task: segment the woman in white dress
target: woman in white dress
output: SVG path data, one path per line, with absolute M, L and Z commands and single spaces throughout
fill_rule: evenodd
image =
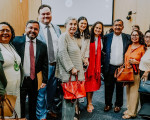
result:
M 6 22 L 1 22 L 0 25 L 0 60 L 0 72 L 1 70 L 3 74 L 0 74 L 0 88 L 1 86 L 0 92 L 0 96 L 1 98 L 5 96 L 5 94 L 9 95 L 13 95 L 17 96 L 16 102 L 15 105 L 15 111 L 16 111 L 19 118 L 20 118 L 21 113 L 20 108 L 20 87 L 22 75 L 21 76 L 22 71 L 21 64 L 21 59 L 19 55 L 16 52 L 14 48 L 11 43 L 15 36 L 14 30 L 13 29 L 11 25 Z M 10 118 L 14 118 L 14 114 L 13 116 Z

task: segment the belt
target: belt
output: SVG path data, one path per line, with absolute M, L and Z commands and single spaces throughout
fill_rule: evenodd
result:
M 26 76 L 23 78 L 27 79 L 31 79 L 30 76 Z
M 52 62 L 54 63 L 50 63 L 51 66 L 56 66 L 56 62 Z

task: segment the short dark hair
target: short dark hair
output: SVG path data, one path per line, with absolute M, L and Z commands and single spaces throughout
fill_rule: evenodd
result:
M 147 30 L 144 35 L 147 35 L 145 34 L 150 33 L 150 30 Z
M 114 26 L 115 22 L 117 22 L 121 21 L 123 26 L 124 24 L 124 23 L 121 19 L 118 19 L 114 20 L 113 24 Z
M 131 27 L 135 27 L 138 28 L 139 31 L 140 29 L 139 25 L 134 25 Z
M 46 7 L 48 7 L 50 10 L 51 12 L 51 7 L 48 5 L 44 4 L 40 6 L 38 10 L 38 15 L 40 12 L 40 10 Z
M 39 26 L 39 22 L 38 22 L 35 20 L 29 20 L 28 22 L 27 20 L 26 26 L 26 28 L 28 24 L 31 23 L 37 23 Z
M 0 22 L 0 24 L 4 24 L 8 26 L 10 28 L 12 36 L 9 42 L 12 42 L 15 37 L 15 32 L 12 26 L 7 22 Z

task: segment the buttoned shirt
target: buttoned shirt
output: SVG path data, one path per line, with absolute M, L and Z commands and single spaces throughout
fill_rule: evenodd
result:
M 24 62 L 23 66 L 24 72 L 24 76 L 30 76 L 30 39 L 26 36 L 25 48 L 24 57 Z M 35 61 L 36 59 L 36 39 L 33 39 L 35 40 L 31 40 L 33 41 L 34 53 Z
M 58 38 L 56 33 L 52 25 L 50 24 L 48 25 L 50 26 L 49 29 L 51 33 L 53 45 L 54 51 L 55 60 L 56 62 L 56 58 L 58 47 Z M 46 42 L 48 48 L 48 41 L 47 34 L 47 30 L 46 25 L 45 25 L 40 22 L 40 26 L 42 27 L 43 32 L 46 39 Z M 50 60 L 50 62 L 51 62 L 51 61 Z
M 111 47 L 110 60 L 110 64 L 113 65 L 118 66 L 123 64 L 123 44 L 122 35 L 121 34 L 117 36 L 117 35 L 114 34 L 113 37 Z

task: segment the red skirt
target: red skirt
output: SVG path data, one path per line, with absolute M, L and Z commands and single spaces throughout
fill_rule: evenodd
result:
M 93 92 L 99 90 L 101 85 L 101 79 L 97 80 L 99 79 L 95 79 L 95 75 L 90 77 L 89 78 L 86 72 L 85 74 L 85 88 L 86 92 Z

